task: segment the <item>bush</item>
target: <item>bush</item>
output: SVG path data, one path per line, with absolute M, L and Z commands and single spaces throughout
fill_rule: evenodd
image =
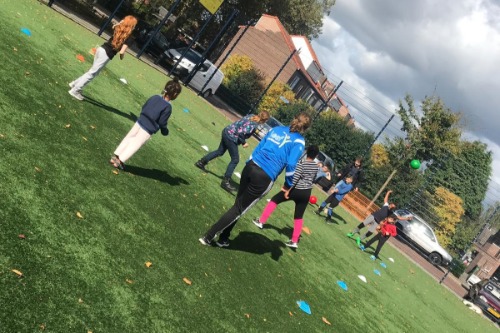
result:
M 466 267 L 463 262 L 455 258 L 454 257 L 452 261 L 450 264 L 449 269 L 452 274 L 457 277 L 460 277 L 464 272 L 466 268 Z
M 223 85 L 227 87 L 229 91 L 235 95 L 244 99 L 249 104 L 254 104 L 265 89 L 264 81 L 265 77 L 259 70 L 255 68 L 251 59 L 247 56 L 240 55 L 236 54 L 229 57 L 228 61 L 224 63 L 220 70 L 224 73 Z
M 281 96 L 285 97 L 292 105 L 295 99 L 295 94 L 288 85 L 278 81 L 275 81 L 271 86 L 262 100 L 258 107 L 258 111 L 267 111 L 273 116 L 277 113 L 277 109 L 281 106 L 287 105 L 280 98 Z

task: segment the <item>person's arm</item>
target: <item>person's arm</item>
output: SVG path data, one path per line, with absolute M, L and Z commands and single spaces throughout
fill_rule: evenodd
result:
M 296 165 L 302 155 L 303 151 L 304 151 L 305 143 L 303 138 L 299 139 L 291 139 L 294 140 L 294 144 L 290 151 L 289 155 L 287 157 L 287 161 L 285 171 L 285 184 L 289 189 L 292 185 L 293 177 L 296 169 Z
M 120 60 L 123 60 L 124 56 L 125 53 L 127 48 L 128 48 L 128 45 L 127 44 L 123 44 L 119 52 Z
M 169 131 L 167 127 L 169 117 L 171 116 L 172 110 L 170 103 L 168 106 L 163 109 L 160 113 L 160 116 L 158 122 L 160 129 L 161 133 L 163 136 L 167 136 L 169 133 Z
M 384 205 L 389 203 L 389 197 L 392 192 L 392 190 L 388 190 L 390 191 L 387 191 L 385 196 L 384 199 Z

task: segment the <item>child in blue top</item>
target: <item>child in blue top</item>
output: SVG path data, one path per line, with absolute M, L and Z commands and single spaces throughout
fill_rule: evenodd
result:
M 222 132 L 220 145 L 217 150 L 210 152 L 195 163 L 195 166 L 206 172 L 205 166 L 212 160 L 225 154 L 226 151 L 229 151 L 231 160 L 226 169 L 221 185 L 222 188 L 229 192 L 237 190 L 231 185 L 230 180 L 235 168 L 239 162 L 239 158 L 238 145 L 242 145 L 243 148 L 247 148 L 249 144 L 245 142 L 254 132 L 258 125 L 266 122 L 270 116 L 267 111 L 262 111 L 257 115 L 250 114 L 224 128 Z
M 147 141 L 154 134 L 160 130 L 163 136 L 167 136 L 169 132 L 167 126 L 168 120 L 172 112 L 172 108 L 170 101 L 175 100 L 181 92 L 181 86 L 176 78 L 166 84 L 162 95 L 157 95 L 150 97 L 143 106 L 138 120 L 116 149 L 113 156 L 109 162 L 113 167 L 117 168 L 124 169 L 124 163 L 138 151 Z
M 349 174 L 345 179 L 341 181 L 336 185 L 334 189 L 329 191 L 330 195 L 324 202 L 323 201 L 317 211 L 314 212 L 320 216 L 322 210 L 329 204 L 328 212 L 326 219 L 326 223 L 332 223 L 332 213 L 334 208 L 337 207 L 347 193 L 353 189 L 352 180 L 353 182 L 353 177 Z
M 242 172 L 240 184 L 234 205 L 209 229 L 203 237 L 199 238 L 200 244 L 209 245 L 218 234 L 217 246 L 224 247 L 229 246 L 229 240 L 230 232 L 241 216 L 264 196 L 271 188 L 273 183 L 282 171 L 286 168 L 286 181 L 284 187 L 287 191 L 293 184 L 293 178 L 296 165 L 304 150 L 305 142 L 302 135 L 310 125 L 310 117 L 305 113 L 301 113 L 294 118 L 289 127 L 281 126 L 273 128 L 262 140 L 253 152 Z

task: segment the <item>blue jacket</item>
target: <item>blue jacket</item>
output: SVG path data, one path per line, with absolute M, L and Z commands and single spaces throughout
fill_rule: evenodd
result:
M 290 132 L 289 127 L 283 126 L 272 128 L 251 154 L 250 159 L 266 172 L 266 174 L 274 181 L 286 166 L 285 185 L 291 188 L 296 165 L 304 150 L 305 144 L 304 138 L 301 134 L 294 132 Z
M 335 187 L 339 191 L 334 194 L 336 199 L 340 202 L 346 194 L 352 190 L 354 188 L 353 187 L 352 183 L 348 184 L 344 180 L 340 181 Z
M 167 101 L 160 95 L 155 95 L 150 97 L 143 106 L 141 113 L 137 122 L 141 127 L 143 129 L 151 135 L 155 133 L 159 130 L 161 130 L 162 135 L 168 135 L 169 132 L 167 126 L 168 120 L 172 112 L 172 108 L 171 104 Z

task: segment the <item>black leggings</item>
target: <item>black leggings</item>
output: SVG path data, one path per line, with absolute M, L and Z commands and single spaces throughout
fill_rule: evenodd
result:
M 385 236 L 381 234 L 383 233 L 378 233 L 378 234 L 370 239 L 365 245 L 366 249 L 367 248 L 373 244 L 374 242 L 378 240 L 377 246 L 375 252 L 372 254 L 376 257 L 378 257 L 378 255 L 381 249 L 384 244 L 390 237 L 391 236 Z
M 219 240 L 224 241 L 228 240 L 231 231 L 240 217 L 266 194 L 267 194 L 272 187 L 273 183 L 272 179 L 257 165 L 252 161 L 247 163 L 242 172 L 239 188 L 234 204 L 209 230 L 204 237 L 210 241 L 214 239 L 217 234 L 220 233 Z
M 308 203 L 311 193 L 312 189 L 292 189 L 289 194 L 289 199 L 286 199 L 283 191 L 278 192 L 274 197 L 270 200 L 278 205 L 283 202 L 291 200 L 294 201 L 295 205 L 294 219 L 302 219 Z

